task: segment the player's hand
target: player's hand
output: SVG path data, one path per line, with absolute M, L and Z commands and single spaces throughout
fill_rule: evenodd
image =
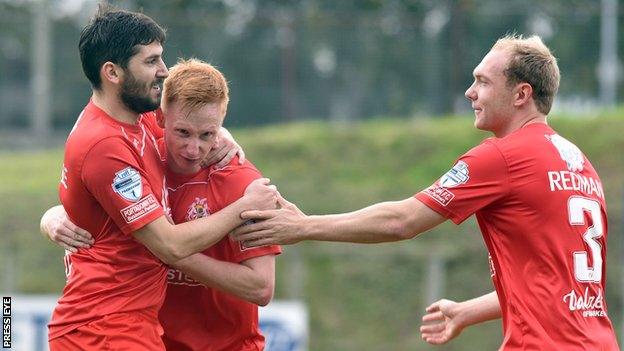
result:
M 40 227 L 41 233 L 55 243 L 67 250 L 74 253 L 78 251 L 79 248 L 89 248 L 94 242 L 94 240 L 90 233 L 72 223 L 69 219 L 63 207 L 61 206 L 55 206 L 47 211 L 43 216 L 40 223 Z
M 245 208 L 248 210 L 259 210 L 272 209 L 276 208 L 277 200 L 279 193 L 275 185 L 271 185 L 269 178 L 261 178 L 255 180 L 248 185 L 244 193 L 244 199 L 246 200 L 246 204 Z
M 202 167 L 207 167 L 214 164 L 217 169 L 223 168 L 230 163 L 234 156 L 238 154 L 239 158 L 239 164 L 243 164 L 245 161 L 245 154 L 242 148 L 234 139 L 227 129 L 221 127 L 217 137 L 217 141 L 202 163 Z
M 422 339 L 431 344 L 438 345 L 446 343 L 459 335 L 464 328 L 458 317 L 457 308 L 460 303 L 446 299 L 442 299 L 435 302 L 426 308 L 427 313 L 422 318 L 423 323 L 420 328 L 421 335 Z
M 294 244 L 304 239 L 298 230 L 302 226 L 301 222 L 306 216 L 302 211 L 279 195 L 278 200 L 279 209 L 260 211 L 256 210 L 243 212 L 240 216 L 251 223 L 239 227 L 232 232 L 231 237 L 235 240 L 242 242 L 244 247 L 252 247 L 268 245 L 285 245 Z

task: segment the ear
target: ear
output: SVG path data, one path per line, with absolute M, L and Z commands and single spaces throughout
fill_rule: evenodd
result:
M 100 75 L 102 79 L 102 81 L 106 81 L 110 82 L 114 84 L 120 84 L 123 76 L 123 71 L 121 67 L 107 60 L 102 66 L 100 71 Z
M 516 107 L 518 107 L 522 106 L 532 99 L 533 97 L 532 98 L 533 89 L 531 85 L 527 83 L 519 83 L 516 87 L 516 91 L 514 105 Z

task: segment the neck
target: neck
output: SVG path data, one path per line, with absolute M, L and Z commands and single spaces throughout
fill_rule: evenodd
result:
M 93 103 L 108 114 L 112 118 L 121 122 L 131 124 L 136 124 L 139 116 L 139 114 L 127 108 L 120 99 L 114 92 L 106 92 L 102 89 L 93 91 L 92 99 Z
M 543 124 L 547 124 L 546 115 L 536 111 L 534 112 L 525 114 L 520 117 L 512 118 L 512 122 L 500 130 L 494 132 L 495 136 L 499 138 L 502 138 L 510 134 L 515 131 L 520 129 L 527 125 L 539 123 Z

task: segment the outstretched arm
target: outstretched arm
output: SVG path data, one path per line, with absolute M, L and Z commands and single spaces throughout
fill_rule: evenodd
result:
M 236 240 L 241 241 L 247 247 L 275 244 L 283 245 L 296 243 L 303 240 L 336 241 L 362 243 L 373 243 L 394 241 L 410 239 L 418 234 L 430 229 L 446 220 L 443 216 L 434 211 L 413 197 L 400 201 L 379 203 L 353 212 L 341 214 L 314 216 L 306 216 L 293 204 L 280 197 L 278 201 L 282 208 L 276 210 L 258 211 L 249 211 L 242 214 L 243 219 L 253 220 L 257 222 L 237 228 L 232 235 Z
M 200 253 L 188 257 L 172 264 L 173 267 L 185 273 L 204 285 L 209 286 L 227 292 L 257 305 L 264 306 L 270 302 L 273 296 L 275 277 L 275 256 L 270 254 L 249 259 L 239 263 L 221 261 Z
M 445 299 L 437 301 L 426 308 L 427 313 L 422 317 L 423 324 L 420 329 L 422 339 L 431 344 L 437 345 L 446 343 L 459 335 L 466 327 L 501 317 L 501 311 L 498 298 L 495 291 L 477 298 L 461 302 L 457 302 Z

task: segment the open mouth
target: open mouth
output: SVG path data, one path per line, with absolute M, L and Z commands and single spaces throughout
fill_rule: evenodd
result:
M 152 89 L 158 93 L 160 94 L 162 90 L 163 80 L 161 79 L 157 79 L 152 83 L 151 88 Z

